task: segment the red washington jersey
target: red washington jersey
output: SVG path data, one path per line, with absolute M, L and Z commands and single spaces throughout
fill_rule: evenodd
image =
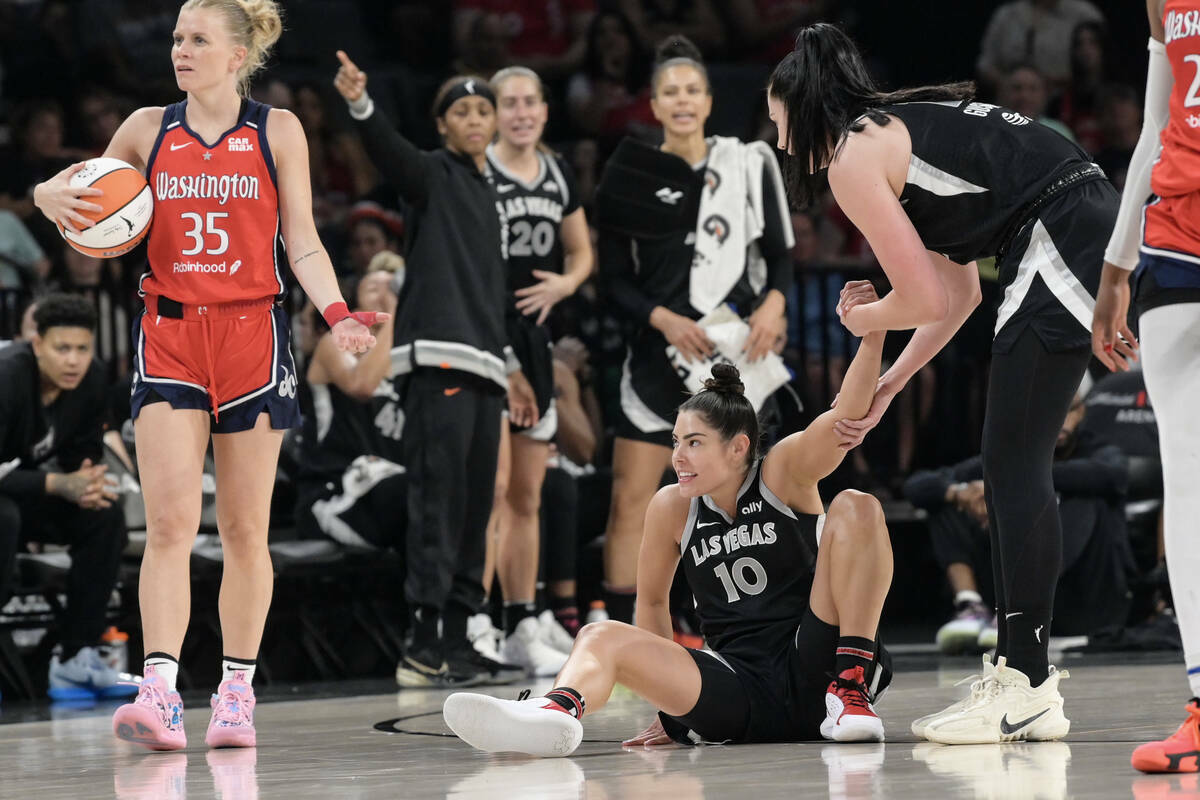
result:
M 1169 122 L 1161 134 L 1162 151 L 1152 173 L 1152 191 L 1160 197 L 1172 197 L 1191 193 L 1200 189 L 1200 0 L 1168 0 L 1164 8 L 1164 41 L 1174 80 L 1169 107 Z
M 237 124 L 209 145 L 186 124 L 186 100 L 165 107 L 158 137 L 148 160 L 147 176 L 155 201 L 154 219 L 148 239 L 148 269 L 140 283 L 140 293 L 165 296 L 187 305 L 252 300 L 281 294 L 284 290 L 280 267 L 282 246 L 275 165 L 267 142 L 266 123 L 270 106 L 244 99 Z

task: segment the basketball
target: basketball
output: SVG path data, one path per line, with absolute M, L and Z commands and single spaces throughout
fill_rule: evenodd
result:
M 108 258 L 120 256 L 135 247 L 147 235 L 153 215 L 153 200 L 150 187 L 141 173 L 129 164 L 119 159 L 102 157 L 88 160 L 83 168 L 71 177 L 70 184 L 74 187 L 92 187 L 104 191 L 102 196 L 86 198 L 104 209 L 98 212 L 81 211 L 83 216 L 96 222 L 93 226 L 76 233 L 67 230 L 59 223 L 59 231 L 74 249 L 91 257 Z

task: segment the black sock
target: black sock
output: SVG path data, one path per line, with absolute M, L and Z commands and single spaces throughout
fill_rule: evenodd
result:
M 442 622 L 441 636 L 450 648 L 461 646 L 467 643 L 467 626 L 469 618 L 474 614 L 473 610 L 458 602 L 451 601 L 447 603 L 441 614 Z
M 633 623 L 636 595 L 636 587 L 613 587 L 606 583 L 603 587 L 603 597 L 607 613 L 610 619 L 629 624 Z
M 506 636 L 510 636 L 514 634 L 519 624 L 525 619 L 536 615 L 536 605 L 531 602 L 518 602 L 516 603 L 505 603 L 503 611 L 503 615 L 504 631 Z
M 410 621 L 410 647 L 414 650 L 434 647 L 440 639 L 439 628 L 439 610 L 432 606 L 417 606 L 413 609 Z
M 1006 666 L 1020 671 L 1028 677 L 1031 687 L 1037 687 L 1047 679 L 1049 666 L 1048 657 L 1048 645 L 1050 626 L 1049 615 L 1020 612 L 1008 612 L 1008 619 L 1000 621 L 999 625 L 1007 627 Z
M 586 707 L 585 700 L 579 692 L 569 687 L 556 687 L 550 691 L 546 693 L 545 697 L 558 705 L 576 719 L 580 719 L 584 714 Z
M 835 674 L 839 676 L 848 670 L 858 667 L 863 669 L 864 679 L 869 672 L 875 656 L 875 642 L 868 638 L 849 636 L 840 636 L 836 653 Z

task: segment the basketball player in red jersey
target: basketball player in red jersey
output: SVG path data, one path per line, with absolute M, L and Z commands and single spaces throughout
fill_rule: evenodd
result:
M 1200 544 L 1195 535 L 1195 521 L 1200 514 L 1200 496 L 1194 488 L 1195 475 L 1200 474 L 1200 422 L 1194 411 L 1200 387 L 1200 0 L 1148 0 L 1147 7 L 1151 33 L 1143 129 L 1130 164 L 1119 214 L 1107 248 L 1093 323 L 1093 353 L 1112 370 L 1128 370 L 1135 339 L 1126 323 L 1131 294 L 1136 294 L 1145 382 L 1154 406 L 1159 431 L 1164 493 L 1164 544 L 1191 694 L 1185 722 L 1171 737 L 1139 746 L 1132 755 L 1132 766 L 1144 772 L 1197 772 L 1200 768 L 1200 595 L 1196 590 L 1200 569 Z
M 275 301 L 283 291 L 279 244 L 285 244 L 295 276 L 328 321 L 339 348 L 359 353 L 376 344 L 368 326 L 387 314 L 350 315 L 338 289 L 332 266 L 313 225 L 306 139 L 295 115 L 247 99 L 248 78 L 262 65 L 282 26 L 273 0 L 187 0 L 179 12 L 171 55 L 177 82 L 187 99 L 170 106 L 140 108 L 123 123 L 104 153 L 144 169 L 155 196 L 155 219 L 148 243 L 149 269 L 140 282 L 147 308 L 134 325 L 135 371 L 131 402 L 148 530 L 139 589 L 146 655 L 144 676 L 136 702 L 118 708 L 112 724 L 118 737 L 159 750 L 185 747 L 181 700 L 175 688 L 179 656 L 190 613 L 189 560 L 200 517 L 202 466 L 210 434 L 216 463 L 218 523 L 225 557 L 219 604 L 225 659 L 206 740 L 210 746 L 255 746 L 252 677 L 272 591 L 273 572 L 267 545 L 269 506 L 283 430 L 299 423 L 295 369 L 290 353 L 287 319 Z M 35 201 L 49 219 L 81 224 L 80 210 L 94 209 L 89 192 L 67 185 L 78 164 L 36 188 Z

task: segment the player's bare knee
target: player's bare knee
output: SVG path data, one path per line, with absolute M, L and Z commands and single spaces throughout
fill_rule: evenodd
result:
M 166 549 L 186 548 L 190 550 L 198 532 L 199 522 L 198 513 L 195 518 L 175 512 L 153 513 L 148 510 L 146 518 L 147 548 Z
M 509 487 L 507 494 L 507 502 L 513 514 L 519 517 L 536 517 L 540 511 L 541 492 L 521 483 L 513 482 Z
M 605 620 L 584 625 L 577 634 L 575 648 L 577 650 L 588 650 L 595 653 L 609 650 L 618 645 L 624 636 L 627 626 L 622 623 L 611 620 Z
M 219 532 L 223 550 L 228 558 L 246 558 L 260 556 L 267 553 L 267 527 L 258 521 L 250 519 L 236 519 L 219 524 Z
M 854 490 L 844 490 L 836 496 L 830 505 L 826 519 L 826 530 L 839 538 L 865 543 L 881 539 L 887 541 L 887 532 L 884 512 L 877 498 L 872 495 Z

